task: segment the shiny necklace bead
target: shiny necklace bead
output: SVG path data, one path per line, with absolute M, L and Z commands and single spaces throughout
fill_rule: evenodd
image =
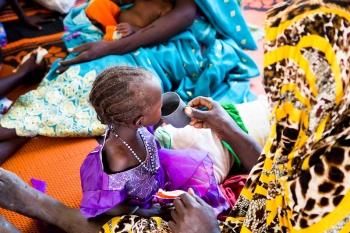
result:
M 146 147 L 148 153 L 150 157 L 151 168 L 150 166 L 150 168 L 146 166 L 146 165 L 128 144 L 128 143 L 123 140 L 118 134 L 114 132 L 113 126 L 110 126 L 110 128 L 116 138 L 120 139 L 124 145 L 128 148 L 133 155 L 147 171 L 153 174 L 155 172 L 154 161 L 154 157 L 151 150 L 150 146 L 149 146 L 147 141 L 145 139 L 143 134 L 138 130 L 139 133 Z

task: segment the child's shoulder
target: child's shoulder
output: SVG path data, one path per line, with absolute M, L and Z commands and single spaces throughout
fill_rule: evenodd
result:
M 102 152 L 102 158 L 104 169 L 107 173 L 119 173 L 124 171 L 128 169 L 130 165 L 130 160 L 129 156 L 125 153 L 122 153 L 112 145 L 110 145 L 107 140 L 104 146 L 104 148 Z

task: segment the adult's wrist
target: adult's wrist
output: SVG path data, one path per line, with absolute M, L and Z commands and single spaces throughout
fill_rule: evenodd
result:
M 220 139 L 229 143 L 230 140 L 232 140 L 232 138 L 239 139 L 245 132 L 235 123 L 233 119 L 230 119 L 232 120 L 227 122 L 223 121 L 222 124 L 222 129 L 221 136 L 223 137 Z

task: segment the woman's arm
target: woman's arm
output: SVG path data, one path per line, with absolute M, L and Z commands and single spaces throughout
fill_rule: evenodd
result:
M 189 102 L 189 107 L 185 107 L 185 113 L 192 118 L 191 125 L 197 128 L 209 128 L 213 130 L 217 135 L 220 139 L 228 143 L 239 158 L 246 169 L 250 171 L 256 163 L 260 154 L 262 149 L 258 143 L 254 141 L 251 137 L 242 130 L 240 128 L 224 109 L 223 109 L 219 103 L 209 98 L 202 97 L 198 97 Z M 202 108 L 205 107 L 206 111 L 199 110 L 199 108 Z
M 86 43 L 75 48 L 68 49 L 69 52 L 77 52 L 81 53 L 75 58 L 65 61 L 59 62 L 63 66 L 69 66 L 75 64 L 93 60 L 111 54 L 124 54 L 132 51 L 140 47 L 142 47 L 157 44 L 166 41 L 176 35 L 183 31 L 194 22 L 197 7 L 194 0 L 177 0 L 173 9 L 146 27 L 123 39 L 111 42 L 102 41 Z M 56 71 L 60 73 L 68 68 L 61 68 Z
M 103 213 L 106 215 L 113 216 L 120 216 L 129 214 L 129 213 L 133 210 L 134 206 L 129 205 L 122 203 Z
M 42 30 L 42 26 L 38 25 L 40 24 L 47 23 L 55 21 L 55 19 L 45 19 L 41 17 L 35 16 L 29 17 L 25 14 L 18 1 L 19 0 L 6 0 L 6 1 L 11 7 L 18 17 L 27 27 L 39 30 Z

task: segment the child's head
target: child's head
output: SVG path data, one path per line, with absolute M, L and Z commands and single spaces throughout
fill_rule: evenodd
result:
M 125 66 L 115 66 L 105 70 L 97 76 L 90 93 L 89 99 L 97 114 L 102 124 L 114 124 L 115 127 L 122 126 L 126 126 L 130 127 L 134 126 L 138 127 L 143 126 L 151 126 L 159 122 L 161 116 L 162 92 L 159 81 L 149 72 L 141 68 Z

